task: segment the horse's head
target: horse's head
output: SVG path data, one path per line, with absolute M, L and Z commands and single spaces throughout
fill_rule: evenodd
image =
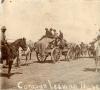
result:
M 19 39 L 21 40 L 19 44 L 20 44 L 20 47 L 24 50 L 26 50 L 27 49 L 26 38 L 21 38 L 23 39 Z

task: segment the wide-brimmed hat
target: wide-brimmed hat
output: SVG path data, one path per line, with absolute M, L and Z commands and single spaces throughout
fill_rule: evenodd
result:
M 5 32 L 6 31 L 6 27 L 4 26 L 1 27 L 2 32 Z

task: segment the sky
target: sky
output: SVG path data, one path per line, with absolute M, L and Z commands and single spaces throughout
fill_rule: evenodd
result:
M 87 43 L 93 40 L 97 35 L 100 28 L 100 0 L 5 0 L 5 2 L 4 3 L 0 5 L 0 29 L 4 24 L 7 28 L 6 36 L 8 40 L 13 40 L 24 37 L 28 40 L 36 41 L 41 38 L 41 36 L 45 34 L 45 28 L 51 28 L 51 27 L 57 30 L 58 33 L 60 29 L 63 32 L 64 36 L 65 39 L 70 42 L 85 42 Z

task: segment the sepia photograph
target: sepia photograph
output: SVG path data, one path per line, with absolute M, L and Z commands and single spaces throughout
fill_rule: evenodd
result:
M 100 0 L 0 0 L 0 90 L 100 90 Z

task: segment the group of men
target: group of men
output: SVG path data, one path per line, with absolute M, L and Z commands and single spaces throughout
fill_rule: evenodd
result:
M 49 28 L 51 29 L 45 28 L 46 33 L 45 36 L 49 38 L 56 38 L 60 37 L 58 38 L 63 39 L 63 34 L 60 30 L 59 32 L 59 36 L 58 34 L 56 30 L 57 29 Z
M 45 34 L 42 38 L 45 37 L 52 38 L 56 38 L 63 39 L 63 34 L 60 30 L 59 32 L 59 36 L 58 34 L 56 30 L 57 29 L 49 28 L 51 29 L 45 28 L 46 33 Z M 7 43 L 5 32 L 6 32 L 6 28 L 7 27 L 3 26 L 1 28 L 1 40 L 0 45 L 3 45 Z M 98 35 L 96 40 L 95 41 L 95 42 L 99 40 L 97 39 L 100 38 L 100 35 Z M 100 29 L 99 32 L 100 34 Z
M 56 30 L 57 29 L 49 28 L 51 29 L 45 28 L 45 35 L 41 37 L 41 39 L 39 40 L 41 40 L 46 37 L 48 38 L 57 39 L 58 38 L 62 40 L 63 38 L 63 34 L 60 30 L 59 32 L 59 36 L 58 34 Z

